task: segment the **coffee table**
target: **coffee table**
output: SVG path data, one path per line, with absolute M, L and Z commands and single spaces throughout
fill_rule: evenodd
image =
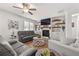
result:
M 41 39 L 43 38 L 34 37 L 33 40 L 32 44 L 34 45 L 32 46 L 38 46 L 36 47 L 43 46 L 45 44 L 45 40 Z
M 58 52 L 54 50 L 49 49 L 50 51 L 50 56 L 60 56 L 62 55 Z M 44 49 L 38 49 L 35 55 L 37 56 L 41 56 L 41 54 Z

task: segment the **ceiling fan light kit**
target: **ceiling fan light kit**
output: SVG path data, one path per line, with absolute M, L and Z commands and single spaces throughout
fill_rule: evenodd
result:
M 28 9 L 23 9 L 23 12 L 27 13 L 28 11 Z

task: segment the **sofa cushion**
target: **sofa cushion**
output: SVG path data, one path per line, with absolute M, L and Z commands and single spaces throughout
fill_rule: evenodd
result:
M 22 46 L 15 49 L 15 50 L 18 55 L 19 55 L 28 49 L 29 49 L 29 48 L 25 46 Z
M 19 42 L 16 43 L 11 45 L 12 46 L 14 50 L 22 46 L 24 46 L 24 44 L 22 44 Z
M 61 41 L 63 44 L 69 45 L 73 43 L 75 43 L 76 39 L 71 38 L 73 39 L 69 38 L 67 39 L 65 39 Z
M 26 36 L 21 39 L 26 39 L 34 37 L 32 36 Z
M 10 54 L 9 55 L 10 55 L 13 55 L 11 56 L 16 55 L 17 55 L 13 48 L 11 46 L 8 42 L 9 41 L 6 41 L 1 35 L 0 38 L 0 44 L 4 47 L 2 48 L 6 48 L 4 49 L 9 51 Z M 5 55 L 6 53 L 7 55 L 9 54 L 7 54 L 8 52 L 6 52 Z M 2 52 L 4 52 L 3 50 Z
M 10 43 L 8 44 L 12 45 L 18 42 L 13 40 L 8 42 Z
M 5 48 L 6 47 L 1 44 L 0 45 L 0 56 L 11 56 L 12 55 L 9 51 L 9 50 Z
M 6 56 L 12 56 L 17 55 L 16 52 L 11 48 L 13 47 L 11 47 L 7 44 L 0 44 L 0 56 L 3 56 L 1 55 Z
M 17 42 L 13 40 L 10 42 L 12 43 L 11 46 L 8 41 L 7 41 L 1 37 L 0 38 L 0 56 L 12 56 L 21 55 L 25 56 L 26 55 L 30 55 L 28 56 L 32 55 L 32 53 L 36 51 L 35 49 L 28 47 L 30 46 L 25 45 L 22 43 L 18 41 Z M 12 42 L 16 42 L 14 43 L 13 44 Z
M 26 50 L 26 51 L 19 55 L 22 56 L 31 56 L 36 53 L 37 49 L 31 48 L 29 49 Z
M 70 46 L 77 48 L 79 48 L 79 43 L 72 43 Z

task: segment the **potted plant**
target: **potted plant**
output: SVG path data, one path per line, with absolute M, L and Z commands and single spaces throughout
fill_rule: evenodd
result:
M 49 49 L 45 48 L 46 49 L 42 50 L 41 56 L 50 56 L 50 52 Z

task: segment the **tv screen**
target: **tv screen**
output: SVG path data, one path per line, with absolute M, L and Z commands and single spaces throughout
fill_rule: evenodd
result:
M 48 18 L 46 19 L 42 19 L 41 21 L 41 25 L 50 25 L 50 20 L 52 19 Z

